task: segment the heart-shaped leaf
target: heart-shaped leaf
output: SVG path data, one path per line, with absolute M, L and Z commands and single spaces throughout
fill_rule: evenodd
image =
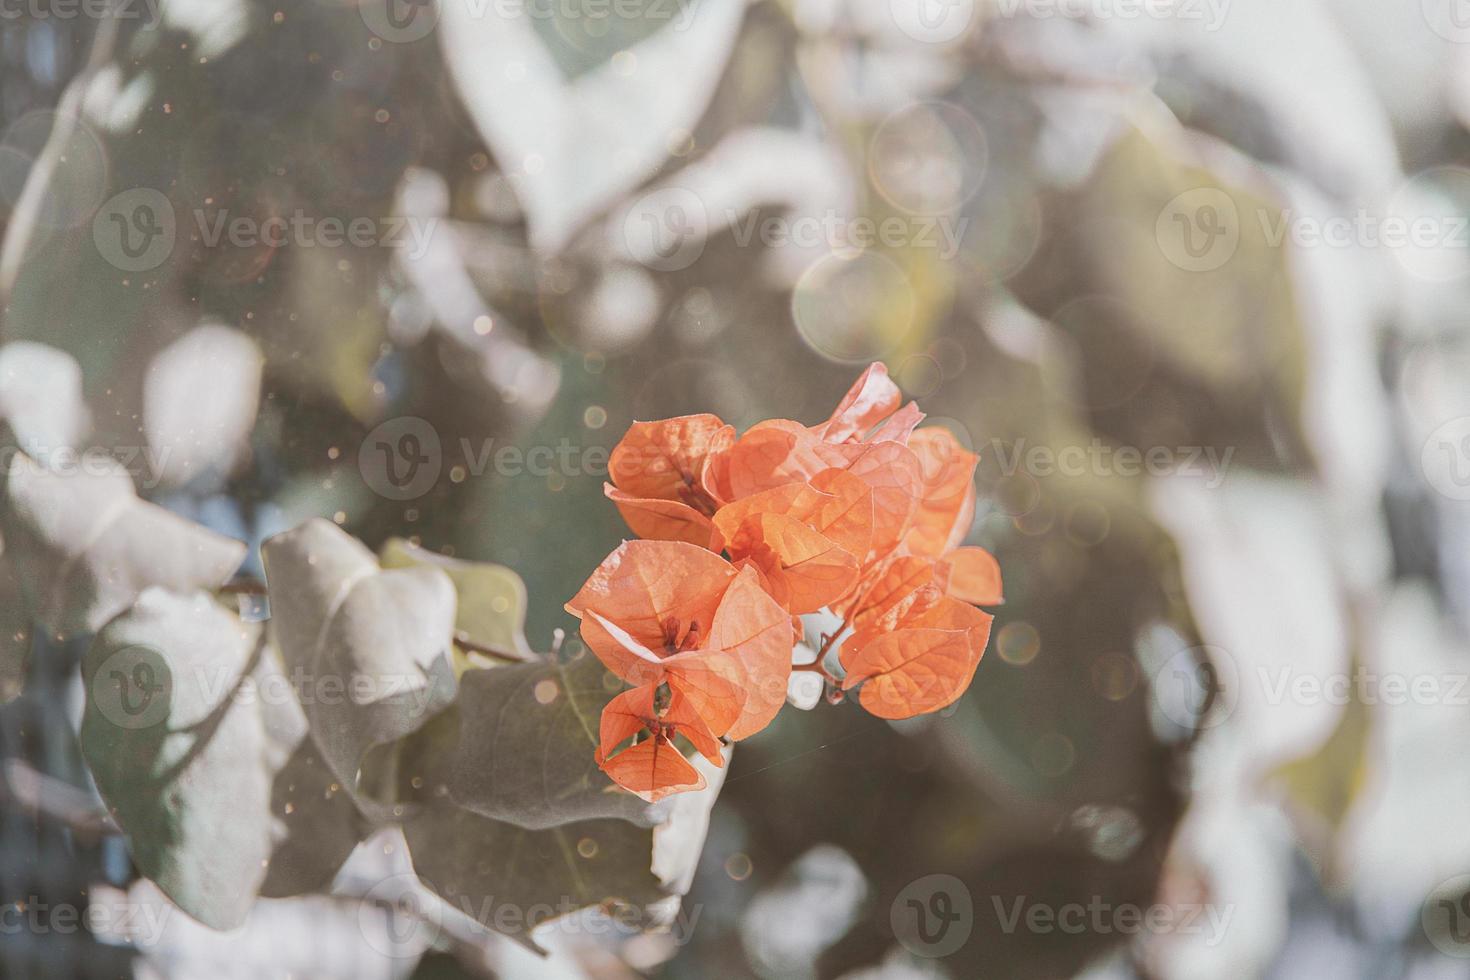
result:
M 395 816 L 391 803 L 368 799 L 359 786 L 358 775 L 365 754 L 374 746 L 393 742 L 418 729 L 454 699 L 456 684 L 450 653 L 456 613 L 455 589 L 445 571 L 427 566 L 382 571 L 371 551 L 331 523 L 315 518 L 293 530 L 268 539 L 262 547 L 272 613 L 272 629 L 323 759 L 342 785 L 352 792 L 366 813 L 378 820 Z
M 553 663 L 516 665 L 467 672 L 461 678 L 460 735 L 450 776 L 450 791 L 455 800 L 478 814 L 533 829 L 543 829 L 575 821 L 611 817 L 648 823 L 647 805 L 633 795 L 617 789 L 595 764 L 594 756 L 601 710 L 624 685 L 593 656 L 582 656 L 565 666 Z
M 22 453 L 13 455 L 0 490 L 0 528 L 9 562 L 13 562 L 30 617 L 57 634 L 96 631 L 108 620 L 128 607 L 145 588 L 157 585 L 179 592 L 218 587 L 230 578 L 246 554 L 245 544 L 219 535 L 136 497 L 128 474 L 113 459 L 84 455 L 62 472 L 49 471 Z
M 82 663 L 86 699 L 80 735 L 81 749 L 101 793 L 118 824 L 127 832 L 135 862 L 179 907 L 215 929 L 229 929 L 243 922 L 261 883 L 273 849 L 270 809 L 273 771 L 268 761 L 268 740 L 260 712 L 239 702 L 237 695 L 262 656 L 258 625 L 244 624 L 201 592 L 183 597 L 152 588 L 97 636 Z
M 670 133 L 692 130 L 709 102 L 732 49 L 746 8 L 743 3 L 694 0 L 681 6 L 675 20 L 626 50 L 626 66 L 610 60 L 569 79 L 537 32 L 534 15 L 518 7 L 495 5 L 487 11 L 460 4 L 443 4 L 440 35 L 451 74 L 476 125 L 503 169 L 512 174 L 527 216 L 532 244 L 546 251 L 560 251 L 584 223 L 655 172 L 669 157 Z
M 475 644 L 525 658 L 533 656 L 523 633 L 528 601 L 524 583 L 514 571 L 498 564 L 458 560 L 428 551 L 399 538 L 392 538 L 381 549 L 380 559 L 384 569 L 424 566 L 440 568 L 449 576 L 457 594 L 456 630 Z
M 708 780 L 707 788 L 670 799 L 656 809 L 663 819 L 651 828 L 616 819 L 585 820 L 537 830 L 493 820 L 444 802 L 419 810 L 404 826 L 414 866 L 426 886 L 464 914 L 537 950 L 530 933 L 536 926 L 593 905 L 637 910 L 641 926 L 652 927 L 667 923 L 678 908 L 677 897 L 687 893 L 707 833 L 710 813 L 729 765 L 719 769 L 700 759 L 695 763 Z

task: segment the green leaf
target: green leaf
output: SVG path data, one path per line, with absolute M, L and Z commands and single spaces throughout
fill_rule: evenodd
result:
M 328 884 L 369 827 L 345 792 L 331 790 L 334 779 L 317 757 L 302 714 L 273 650 L 263 646 L 260 625 L 245 623 L 201 592 L 188 597 L 150 588 L 133 608 L 107 625 L 91 646 L 82 664 L 85 698 L 80 747 L 108 807 L 129 838 L 138 867 L 184 910 L 213 928 L 230 928 L 242 922 L 258 891 L 274 898 L 314 892 Z
M 710 814 L 726 772 L 698 759 L 694 761 L 710 783 L 705 790 L 673 796 L 654 808 L 661 821 L 649 828 L 619 819 L 582 820 L 538 830 L 490 819 L 455 806 L 443 799 L 414 813 L 403 827 L 415 869 L 424 884 L 459 911 L 491 929 L 514 938 L 539 951 L 531 935 L 534 927 L 591 906 L 618 907 L 628 912 L 618 918 L 646 929 L 668 924 L 679 909 L 678 897 L 687 893 L 707 833 Z
M 653 911 L 649 907 L 668 897 L 649 865 L 653 831 L 621 820 L 588 820 L 543 830 L 533 830 L 481 816 L 443 803 L 421 810 L 407 821 L 404 829 L 416 871 L 424 885 L 460 911 L 488 928 L 535 946 L 529 937 L 533 927 L 587 907 L 609 904 Z
M 418 547 L 400 538 L 392 538 L 381 548 L 380 559 L 384 569 L 407 568 L 425 566 L 440 568 L 449 576 L 457 595 L 456 629 L 477 644 L 528 657 L 532 655 L 524 631 L 528 600 L 525 585 L 513 570 L 494 563 L 465 561 L 447 557 Z
M 272 630 L 299 695 L 315 741 L 327 766 L 371 818 L 382 821 L 397 816 L 391 801 L 368 799 L 357 777 L 366 753 L 374 746 L 394 742 L 418 729 L 453 700 L 456 687 L 450 652 L 456 609 L 454 586 L 444 571 L 429 566 L 383 571 L 370 551 L 330 522 L 316 519 L 266 541 L 262 548 L 272 613 Z
M 59 634 L 96 631 L 108 620 L 128 607 L 143 589 L 157 585 L 179 592 L 218 587 L 228 580 L 245 556 L 246 545 L 208 530 L 136 497 L 130 477 L 116 461 L 100 456 L 85 457 L 61 473 L 46 469 L 22 453 L 15 453 L 0 489 L 0 529 L 8 559 L 14 564 L 28 612 L 42 627 Z
M 481 815 L 537 830 L 594 818 L 614 818 L 649 823 L 648 806 L 634 795 L 618 789 L 596 765 L 594 757 L 602 708 L 624 686 L 593 657 L 585 654 L 564 666 L 556 663 L 516 665 L 466 672 L 461 679 L 459 740 L 453 756 L 449 787 L 455 801 Z

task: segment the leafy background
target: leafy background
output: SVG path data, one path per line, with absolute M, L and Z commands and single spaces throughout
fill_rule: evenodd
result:
M 1423 905 L 1460 894 L 1469 865 L 1464 705 L 1275 699 L 1261 677 L 1369 672 L 1451 680 L 1467 668 L 1466 503 L 1456 497 L 1465 413 L 1465 243 L 1422 250 L 1273 242 L 1272 222 L 1393 214 L 1454 219 L 1466 208 L 1467 50 L 1446 4 L 1243 0 L 1135 18 L 1037 4 L 974 3 L 964 32 L 925 40 L 908 5 L 817 0 L 629 5 L 638 16 L 598 18 L 577 2 L 537 19 L 447 2 L 423 38 L 385 41 L 368 6 L 164 0 L 160 19 L 23 19 L 0 22 L 0 210 L 5 214 L 0 409 L 21 447 L 171 448 L 167 463 L 95 492 L 123 513 L 104 560 L 158 568 L 171 524 L 127 495 L 249 545 L 242 574 L 262 577 L 261 540 L 321 517 L 370 549 L 342 558 L 387 577 L 444 556 L 511 567 L 525 583 L 525 648 L 545 651 L 572 622 L 560 605 L 624 533 L 592 462 L 633 420 L 712 410 L 740 426 L 771 415 L 818 421 L 867 359 L 884 358 L 908 392 L 981 451 L 981 510 L 970 538 L 1000 556 L 1009 597 L 972 690 L 947 716 L 890 726 L 849 705 L 792 711 L 735 753 L 683 906 L 699 916 L 689 934 L 550 930 L 551 961 L 470 927 L 400 930 L 405 845 L 372 837 L 340 871 L 271 883 L 242 928 L 221 934 L 176 914 L 159 934 L 5 936 L 0 961 L 12 976 L 355 976 L 1167 977 L 1460 976 L 1454 939 L 1420 925 Z M 258 630 L 253 600 L 237 624 L 180 593 L 109 596 L 50 560 L 33 518 L 68 495 L 12 482 L 0 504 L 4 614 L 0 900 L 162 908 L 144 831 L 172 826 L 106 779 L 87 732 L 88 661 L 156 620 L 177 624 L 180 664 L 196 652 L 189 630 Z M 158 190 L 177 213 L 434 219 L 427 250 L 230 247 L 181 231 L 165 262 L 142 273 L 117 269 L 94 243 L 94 217 L 130 188 Z M 504 896 L 493 862 L 516 846 L 504 814 L 424 802 L 405 832 L 422 875 Z M 1046 905 L 1206 903 L 1233 911 L 1224 934 L 1007 931 L 994 910 L 1020 899 Z M 944 220 L 965 232 L 957 255 L 908 238 L 866 249 L 743 238 L 746 219 L 829 215 Z M 889 911 L 909 883 L 938 872 L 959 877 L 975 904 L 972 938 L 947 958 L 917 958 L 895 938 Z M 1005 464 L 1011 453 L 1097 446 L 1229 452 L 1220 480 L 1102 465 L 1076 475 Z M 440 476 L 424 494 L 396 501 L 359 465 L 384 430 L 411 415 L 438 436 Z M 1180 194 L 1234 207 L 1238 244 L 1217 268 L 1181 269 L 1160 220 Z M 296 759 L 309 718 L 227 717 L 270 758 L 333 784 L 377 730 L 324 759 Z M 364 766 L 384 784 L 435 765 L 484 768 L 454 755 L 452 715 Z M 577 466 L 547 475 L 474 470 L 488 439 L 497 448 L 575 446 Z M 456 594 L 460 630 L 504 630 L 462 616 L 519 590 L 440 569 L 417 577 Z M 705 210 L 671 263 L 650 252 L 644 230 L 692 199 Z M 365 793 L 303 834 L 354 843 L 386 804 Z M 231 805 L 285 809 L 266 772 Z M 619 836 L 602 845 L 626 858 L 649 831 L 606 819 Z M 169 766 L 178 747 L 142 742 L 130 764 Z M 181 568 L 166 586 L 214 588 L 205 569 Z M 291 841 L 216 842 L 237 856 Z M 100 806 L 105 796 L 134 840 L 130 851 Z M 272 665 L 239 643 L 239 673 Z M 626 873 L 653 889 L 645 850 Z M 547 870 L 526 887 L 574 891 Z M 1222 685 L 1201 709 L 1199 676 Z

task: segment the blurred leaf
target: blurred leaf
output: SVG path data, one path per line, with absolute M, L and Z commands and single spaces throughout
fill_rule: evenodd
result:
M 384 569 L 426 566 L 442 569 L 453 583 L 457 597 L 455 628 L 477 644 L 529 657 L 531 651 L 524 634 L 527 605 L 526 588 L 519 576 L 511 569 L 494 563 L 465 561 L 447 557 L 416 546 L 400 538 L 392 538 L 383 545 L 379 555 Z
M 652 905 L 667 896 L 649 865 L 652 831 L 618 819 L 589 820 L 536 831 L 491 819 L 441 803 L 418 812 L 404 824 L 415 869 L 425 885 L 457 909 L 489 928 L 536 947 L 529 934 L 534 926 L 580 909 L 612 902 L 637 908 Z
M 213 928 L 230 928 L 242 921 L 257 892 L 270 898 L 307 894 L 325 888 L 365 833 L 368 825 L 320 759 L 307 731 L 305 718 L 272 650 L 261 645 L 259 625 L 245 623 L 201 593 L 186 597 L 150 588 L 127 613 L 107 624 L 82 663 L 86 698 L 81 735 L 82 751 L 112 813 L 128 835 L 138 866 L 182 908 Z
M 464 914 L 537 950 L 529 935 L 532 927 L 590 906 L 618 906 L 637 910 L 635 921 L 641 929 L 668 925 L 679 908 L 676 897 L 688 893 L 725 772 L 700 759 L 694 760 L 709 783 L 704 790 L 677 795 L 654 809 L 662 821 L 650 828 L 619 819 L 582 820 L 538 830 L 490 819 L 441 801 L 415 813 L 404 825 L 414 866 L 426 886 Z
M 1279 424 L 1297 418 L 1304 387 L 1305 355 L 1301 305 L 1290 274 L 1287 249 L 1270 237 L 1282 222 L 1281 203 L 1255 190 L 1264 185 L 1261 171 L 1222 147 L 1179 128 L 1141 130 L 1124 118 L 1122 134 L 1107 148 L 1087 182 L 1048 209 L 1055 217 L 1016 286 L 1028 304 L 1064 330 L 1078 377 L 1073 398 L 1099 433 L 1131 446 L 1188 445 L 1234 446 L 1237 455 L 1263 467 L 1306 455 L 1300 429 Z
M 18 341 L 0 347 L 0 418 L 9 423 L 23 452 L 45 461 L 59 450 L 77 448 L 90 427 L 89 412 L 83 400 L 81 370 L 75 359 L 63 351 L 34 342 Z
M 520 8 L 494 7 L 490 16 L 456 4 L 442 7 L 439 33 L 451 75 L 474 122 L 504 170 L 515 175 L 515 188 L 527 215 L 533 246 L 559 252 L 588 220 L 652 174 L 669 158 L 671 132 L 692 131 L 710 99 L 734 44 L 746 8 L 740 3 L 693 0 L 663 8 L 679 19 L 624 49 L 631 71 L 614 58 L 569 79 L 537 32 L 536 19 Z M 512 62 L 522 69 L 512 77 L 504 69 Z
M 157 474 L 166 485 L 181 485 L 206 475 L 221 479 L 229 475 L 245 450 L 256 418 L 263 362 L 259 349 L 248 336 L 224 326 L 208 324 L 192 330 L 158 353 L 150 363 L 143 390 L 143 427 L 155 460 Z
M 327 766 L 313 740 L 306 733 L 303 718 L 300 735 L 284 739 L 267 714 L 266 727 L 275 753 L 290 752 L 276 771 L 272 785 L 270 809 L 284 835 L 278 838 L 260 893 L 262 897 L 277 898 L 325 892 L 345 860 L 367 833 L 369 821 L 361 814 L 350 793 L 344 789 Z
M 273 773 L 267 761 L 267 738 L 259 712 L 235 700 L 239 685 L 254 668 L 260 652 L 258 626 L 244 624 L 201 592 L 184 598 L 154 588 L 98 635 L 83 662 L 83 682 L 88 693 L 81 728 L 81 748 L 101 793 L 129 839 L 137 866 L 181 908 L 215 929 L 229 929 L 243 923 L 265 874 L 272 847 L 269 815 Z
M 143 589 L 156 584 L 182 593 L 201 587 L 215 588 L 228 580 L 245 556 L 246 545 L 214 533 L 136 498 L 129 476 L 117 462 L 99 455 L 80 458 L 63 473 L 48 471 L 23 454 L 13 455 L 0 493 L 0 530 L 32 618 L 56 633 L 93 632 L 128 606 Z
M 449 654 L 456 606 L 453 585 L 443 570 L 427 567 L 383 571 L 370 551 L 330 522 L 315 519 L 266 541 L 262 547 L 271 604 L 274 635 L 299 694 L 316 744 L 341 785 L 354 794 L 365 812 L 377 819 L 391 816 L 391 805 L 364 799 L 357 776 L 365 753 L 374 746 L 395 741 L 419 728 L 454 698 L 456 684 Z

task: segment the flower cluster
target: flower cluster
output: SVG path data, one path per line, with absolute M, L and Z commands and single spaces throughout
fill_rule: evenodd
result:
M 924 414 L 903 399 L 881 363 L 872 364 L 825 421 L 813 428 L 781 418 L 756 424 L 742 435 L 711 414 L 634 424 L 610 456 L 608 494 L 640 540 L 626 541 L 603 562 L 566 608 L 580 619 L 584 642 L 612 673 L 633 686 L 608 704 L 601 719 L 598 763 L 616 783 L 650 800 L 704 786 L 704 779 L 674 741 L 680 735 L 713 765 L 723 765 L 720 739 L 739 740 L 766 727 L 785 702 L 792 669 L 817 671 L 843 692 L 858 689 L 859 702 L 876 716 L 895 719 L 937 710 L 955 701 L 969 685 L 988 641 L 992 617 L 975 606 L 1002 602 L 1000 569 L 988 551 L 960 546 L 974 519 L 976 458 L 943 427 L 918 428 Z M 802 615 L 826 609 L 841 625 L 811 642 L 817 658 L 793 668 L 793 651 L 803 636 Z

